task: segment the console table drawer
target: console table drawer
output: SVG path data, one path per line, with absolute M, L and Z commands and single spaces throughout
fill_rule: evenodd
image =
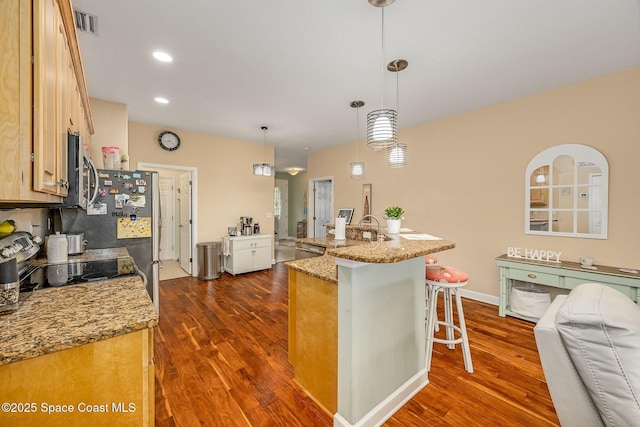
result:
M 526 270 L 510 269 L 508 274 L 510 279 L 528 282 L 538 284 L 551 286 L 558 287 L 560 284 L 558 275 L 530 271 Z
M 565 277 L 565 288 L 572 289 L 582 284 L 587 283 L 600 283 L 612 288 L 622 293 L 634 301 L 636 301 L 636 288 L 628 286 L 620 285 L 609 283 L 605 281 L 591 280 L 587 280 L 570 277 Z

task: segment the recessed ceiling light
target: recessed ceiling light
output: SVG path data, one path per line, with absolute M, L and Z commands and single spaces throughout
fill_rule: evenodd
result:
M 158 60 L 162 62 L 172 62 L 173 60 L 172 56 L 164 52 L 158 51 L 154 51 L 153 53 L 153 57 Z
M 158 103 L 164 104 L 168 104 L 169 102 L 169 100 L 165 98 L 159 97 L 154 98 L 154 100 Z

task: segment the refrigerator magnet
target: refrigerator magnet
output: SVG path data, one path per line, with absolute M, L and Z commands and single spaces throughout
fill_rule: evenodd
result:
M 133 178 L 141 178 L 141 173 L 137 172 L 135 172 L 131 175 L 133 175 Z
M 112 186 L 113 184 L 112 185 L 112 180 L 104 180 L 103 183 L 104 186 Z
M 133 188 L 133 184 L 129 182 L 125 182 L 123 185 L 124 188 L 127 189 Z
M 119 193 L 119 189 L 117 188 L 110 188 L 109 190 L 109 194 L 117 194 Z
M 107 204 L 105 203 L 95 203 L 88 206 L 87 207 L 87 215 L 106 215 L 107 213 Z
M 123 207 L 123 201 L 121 200 L 117 200 L 116 198 L 115 203 L 115 208 L 118 209 L 122 209 Z
M 136 185 L 141 186 L 145 186 L 146 184 L 146 180 L 142 179 L 136 179 Z
M 138 192 L 141 193 L 141 194 L 146 192 L 146 187 L 144 186 L 139 186 L 138 188 Z
M 100 172 L 99 171 L 98 176 L 101 179 L 105 179 L 110 177 L 108 173 Z

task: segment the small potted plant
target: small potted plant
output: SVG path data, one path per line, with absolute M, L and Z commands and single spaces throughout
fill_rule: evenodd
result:
M 127 155 L 128 154 L 122 154 L 121 157 L 121 170 L 128 170 L 129 168 L 129 159 Z
M 387 232 L 390 234 L 396 234 L 400 233 L 401 221 L 403 218 L 404 211 L 401 207 L 395 206 L 391 206 L 385 209 L 385 218 L 387 222 Z

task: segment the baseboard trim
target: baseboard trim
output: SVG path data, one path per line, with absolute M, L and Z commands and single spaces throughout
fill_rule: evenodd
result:
M 354 424 L 350 423 L 337 412 L 334 416 L 334 427 L 370 427 L 379 426 L 392 416 L 396 412 L 416 394 L 429 383 L 426 368 L 423 368 L 411 378 L 402 385 Z
M 462 297 L 486 303 L 497 306 L 499 306 L 499 297 L 486 294 L 468 290 L 460 289 L 459 292 Z

